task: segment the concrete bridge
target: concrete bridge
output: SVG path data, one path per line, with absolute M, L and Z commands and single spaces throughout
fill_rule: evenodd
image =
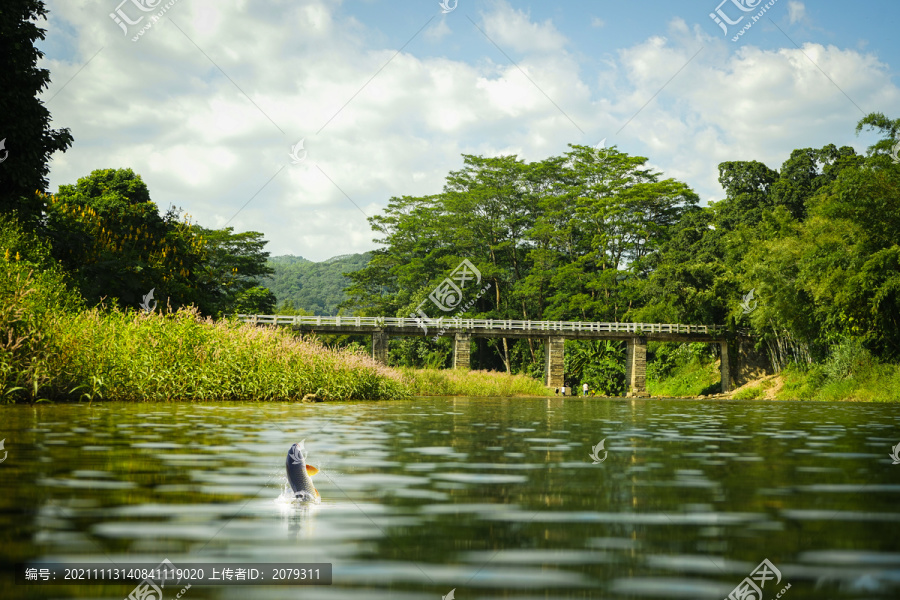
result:
M 470 368 L 470 342 L 473 337 L 494 338 L 529 338 L 542 340 L 545 348 L 545 384 L 550 387 L 561 387 L 563 383 L 564 343 L 566 339 L 596 339 L 626 341 L 626 384 L 628 397 L 645 397 L 649 395 L 646 390 L 646 345 L 648 341 L 706 342 L 719 344 L 721 349 L 721 379 L 723 392 L 731 391 L 731 379 L 725 328 L 717 326 L 647 323 L 622 323 L 467 319 L 461 318 L 425 320 L 409 318 L 324 316 L 254 315 L 238 314 L 238 320 L 258 325 L 289 326 L 301 333 L 372 335 L 372 357 L 387 365 L 389 337 L 451 335 L 453 339 L 453 368 Z

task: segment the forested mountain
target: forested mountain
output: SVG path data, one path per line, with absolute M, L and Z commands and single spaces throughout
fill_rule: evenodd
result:
M 371 257 L 370 253 L 337 256 L 321 262 L 314 262 L 299 256 L 289 255 L 270 257 L 267 264 L 275 272 L 270 276 L 262 279 L 261 284 L 275 294 L 278 304 L 278 313 L 283 314 L 304 313 L 315 315 L 338 315 L 338 305 L 345 300 L 344 290 L 351 283 L 342 273 L 356 271 L 366 266 Z
M 728 325 L 732 329 L 748 329 L 764 339 L 775 362 L 824 360 L 831 348 L 846 341 L 865 345 L 877 358 L 900 359 L 900 251 L 895 235 L 900 229 L 899 121 L 873 112 L 856 126 L 882 132 L 883 138 L 860 157 L 851 146 L 795 149 L 779 171 L 753 160 L 719 164 L 719 180 L 727 194 L 723 200 L 699 208 L 696 194 L 686 185 L 645 168 L 646 158 L 630 156 L 613 148 L 601 151 L 573 144 L 566 154 L 528 163 L 513 156 L 490 158 L 466 155 L 463 168 L 448 175 L 443 192 L 426 197 L 393 197 L 383 213 L 368 219 L 383 245 L 366 267 L 352 274 L 347 307 L 367 315 L 451 317 L 459 313 L 438 304 L 432 291 L 443 285 L 438 297 L 451 290 L 445 281 L 464 258 L 471 262 L 491 288 L 462 314 L 476 318 L 654 322 Z M 542 370 L 542 345 L 531 340 L 477 340 L 477 365 L 536 373 Z M 391 355 L 399 364 L 431 363 L 450 352 L 448 338 L 397 341 Z M 743 299 L 754 290 L 753 311 Z M 463 307 L 473 292 L 462 290 Z

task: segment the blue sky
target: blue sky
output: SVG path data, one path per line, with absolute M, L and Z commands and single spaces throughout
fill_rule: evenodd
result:
M 294 254 L 317 260 L 376 247 L 366 219 L 382 210 L 393 196 L 439 193 L 449 171 L 461 168 L 461 154 L 515 155 L 530 161 L 564 153 L 570 144 L 596 145 L 603 139 L 627 153 L 647 157 L 650 167 L 689 184 L 705 202 L 722 198 L 716 165 L 726 160 L 759 160 L 777 169 L 795 148 L 850 145 L 863 153 L 875 136 L 853 133 L 857 120 L 870 111 L 900 118 L 900 90 L 898 86 L 900 2 L 884 0 L 855 5 L 837 1 L 749 0 L 608 2 L 525 2 L 461 0 L 445 15 L 437 0 L 260 1 L 172 0 L 50 0 L 47 39 L 40 43 L 53 83 L 43 95 L 58 127 L 70 127 L 76 142 L 67 153 L 55 155 L 50 171 L 51 191 L 99 168 L 131 168 L 142 175 L 161 211 L 174 203 L 202 225 L 264 232 L 272 254 Z M 768 3 L 773 5 L 734 42 L 731 38 Z M 730 21 L 727 37 L 709 15 L 717 10 Z M 134 23 L 122 29 L 109 14 Z M 163 16 L 136 37 L 160 10 Z

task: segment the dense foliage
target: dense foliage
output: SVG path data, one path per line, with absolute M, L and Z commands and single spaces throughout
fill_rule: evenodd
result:
M 57 195 L 43 195 L 45 212 L 39 231 L 51 244 L 53 256 L 70 276 L 88 305 L 103 303 L 124 307 L 138 308 L 152 289 L 156 303 L 175 309 L 194 304 L 204 315 L 221 316 L 226 312 L 273 312 L 275 303 L 274 295 L 258 285 L 258 279 L 272 271 L 266 266 L 265 240 L 259 232 L 233 233 L 232 227 L 214 231 L 193 225 L 173 207 L 161 216 L 143 180 L 130 169 L 102 169 L 80 179 L 75 185 L 61 185 Z
M 173 400 L 299 400 L 309 393 L 326 400 L 403 398 L 409 390 L 401 374 L 379 364 L 362 352 L 337 352 L 314 341 L 297 339 L 284 329 L 259 328 L 223 320 L 203 319 L 195 309 L 146 312 L 113 308 L 86 310 L 75 293 L 67 288 L 63 274 L 50 255 L 48 247 L 6 215 L 0 219 L 0 318 L 0 402 L 54 400 L 168 401 Z
M 491 288 L 464 314 L 483 318 L 514 319 L 621 320 L 635 303 L 636 282 L 648 276 L 654 257 L 684 212 L 697 204 L 697 197 L 686 185 L 645 169 L 646 158 L 629 156 L 613 148 L 601 153 L 582 146 L 574 146 L 563 156 L 530 163 L 511 157 L 487 158 L 466 155 L 464 168 L 449 175 L 443 193 L 432 196 L 392 198 L 384 214 L 369 219 L 385 248 L 374 251 L 369 266 L 348 276 L 353 280 L 346 305 L 367 314 L 406 316 L 414 313 L 426 295 L 464 259 L 471 261 Z M 533 341 L 478 340 L 475 355 L 481 366 L 537 374 L 542 369 L 541 346 Z M 441 343 L 419 340 L 418 345 Z
M 878 130 L 883 137 L 861 157 L 850 146 L 795 149 L 778 171 L 758 161 L 725 162 L 718 166 L 725 197 L 722 201 L 700 208 L 695 194 L 684 184 L 645 169 L 646 158 L 576 146 L 562 156 L 527 163 L 514 157 L 486 158 L 466 155 L 463 169 L 449 174 L 443 192 L 430 197 L 393 197 L 383 214 L 369 219 L 384 248 L 375 251 L 369 265 L 353 274 L 346 305 L 365 314 L 410 316 L 462 259 L 469 259 L 493 287 L 463 314 L 479 318 L 722 324 L 756 334 L 777 366 L 828 360 L 833 348 L 853 339 L 877 360 L 900 360 L 900 252 L 895 233 L 900 227 L 900 166 L 889 156 L 900 122 L 876 113 L 863 118 L 856 127 Z M 616 358 L 622 350 L 613 344 L 590 344 L 570 342 L 567 377 L 614 391 L 621 388 Z M 542 347 L 530 341 L 478 340 L 474 355 L 477 365 L 539 375 L 543 368 Z M 392 355 L 399 364 L 447 364 L 450 346 L 446 340 L 420 339 L 403 343 Z M 437 317 L 441 311 L 427 302 L 423 305 Z

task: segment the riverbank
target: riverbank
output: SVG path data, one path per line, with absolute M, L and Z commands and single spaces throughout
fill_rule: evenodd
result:
M 779 373 L 757 377 L 724 394 L 720 393 L 719 362 L 694 359 L 678 365 L 668 376 L 655 381 L 648 381 L 648 389 L 653 397 L 696 398 L 705 399 L 772 400 L 900 402 L 900 365 L 881 363 L 875 360 L 863 348 L 838 349 L 833 356 L 823 364 L 812 364 L 802 367 L 791 365 Z
M 27 300 L 40 302 L 34 278 L 24 278 L 18 296 L 19 306 L 4 301 L 0 316 L 0 327 L 24 343 L 5 351 L 0 359 L 0 396 L 5 402 L 82 401 L 170 402 L 175 401 L 299 401 L 309 394 L 325 401 L 402 399 L 417 395 L 498 396 L 532 396 L 546 394 L 546 388 L 534 379 L 497 373 L 424 369 L 392 369 L 377 362 L 362 351 L 330 349 L 313 339 L 296 337 L 287 328 L 268 328 L 203 318 L 193 308 L 166 314 L 93 309 L 35 315 Z
M 0 381 L 0 395 L 7 402 L 64 401 L 298 401 L 310 394 L 323 401 L 404 399 L 416 395 L 497 396 L 533 396 L 546 394 L 546 388 L 533 378 L 486 372 L 424 369 L 393 369 L 378 363 L 362 351 L 329 349 L 315 340 L 296 337 L 286 328 L 264 328 L 203 318 L 191 309 L 167 314 L 90 310 L 44 316 L 38 323 L 22 310 L 11 312 L 7 304 L 5 327 L 18 320 L 20 335 L 30 341 L 0 359 L 3 375 Z
M 374 361 L 364 350 L 330 349 L 314 339 L 298 337 L 285 328 L 268 328 L 204 318 L 193 308 L 171 311 L 122 310 L 117 308 L 86 308 L 70 279 L 50 257 L 47 245 L 5 220 L 0 234 L 0 288 L 0 403 L 29 403 L 49 401 L 95 402 L 109 400 L 132 402 L 215 401 L 300 401 L 309 396 L 326 401 L 403 399 L 418 395 L 532 396 L 546 394 L 545 388 L 533 379 L 499 373 L 393 369 Z
M 829 375 L 821 365 L 812 365 L 805 369 L 790 367 L 778 374 L 756 379 L 733 391 L 730 396 L 736 399 L 755 399 L 869 402 L 900 402 L 900 366 L 888 364 L 873 364 L 856 373 L 838 378 Z
M 403 399 L 415 396 L 548 396 L 553 394 L 537 379 L 495 372 L 400 368 L 395 370 L 378 363 L 361 350 L 334 350 L 312 339 L 299 338 L 286 329 L 261 328 L 234 322 L 214 322 L 190 308 L 172 312 L 87 308 L 40 241 L 9 226 L 0 230 L 0 292 L 0 403 L 55 401 L 298 401 L 309 395 L 326 401 Z M 744 399 L 884 401 L 900 403 L 900 366 L 876 362 L 862 346 L 849 343 L 837 346 L 826 364 L 787 369 L 776 377 L 759 380 L 720 396 L 718 362 L 700 355 L 677 363 L 672 368 L 648 370 L 648 389 L 652 397 L 724 397 Z
M 542 382 L 525 375 L 508 375 L 502 372 L 435 369 L 419 369 L 404 367 L 397 369 L 403 374 L 404 380 L 412 394 L 418 396 L 463 396 L 524 397 L 549 396 L 553 393 Z

